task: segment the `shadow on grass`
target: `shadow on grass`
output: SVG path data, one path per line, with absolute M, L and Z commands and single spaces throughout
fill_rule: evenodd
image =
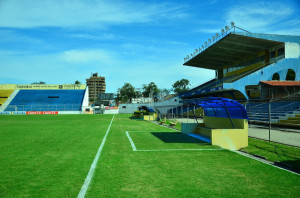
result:
M 158 138 L 165 143 L 200 143 L 204 145 L 211 145 L 208 143 L 200 140 L 186 135 L 181 133 L 175 132 L 151 132 L 151 134 Z
M 299 174 L 300 174 L 300 160 L 288 160 L 286 161 L 274 162 L 274 165 L 290 170 L 295 172 Z

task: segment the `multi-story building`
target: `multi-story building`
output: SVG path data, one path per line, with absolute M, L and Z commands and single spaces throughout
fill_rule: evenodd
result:
M 98 73 L 93 73 L 91 77 L 87 79 L 86 78 L 86 83 L 89 89 L 89 95 L 90 101 L 96 101 L 99 93 L 105 93 L 106 88 L 105 77 L 98 76 Z

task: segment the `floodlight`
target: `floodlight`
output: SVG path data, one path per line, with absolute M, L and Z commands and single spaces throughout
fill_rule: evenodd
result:
M 211 43 L 211 39 L 208 39 L 209 43 Z
M 217 38 L 219 35 L 218 33 L 215 34 Z
M 195 52 L 198 53 L 198 49 L 195 49 Z
M 202 45 L 202 49 L 204 49 L 204 45 Z
M 207 46 L 207 44 L 209 43 L 205 42 L 205 46 Z
M 225 31 L 224 29 L 221 29 L 221 30 L 222 35 Z
M 225 29 L 228 30 L 229 30 L 229 28 L 226 24 Z
M 234 22 L 231 22 L 231 27 L 234 27 L 235 23 L 234 25 Z
M 212 40 L 215 41 L 215 36 L 212 36 Z

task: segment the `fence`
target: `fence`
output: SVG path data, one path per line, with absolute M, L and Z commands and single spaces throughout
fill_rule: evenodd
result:
M 276 100 L 267 102 L 252 101 L 248 101 L 244 104 L 246 109 L 248 113 L 249 125 L 248 135 L 251 137 L 284 144 L 300 147 L 300 101 L 294 99 L 297 97 L 292 97 L 288 98 L 281 98 L 280 100 Z M 203 110 L 197 106 L 192 104 L 188 105 L 178 104 L 180 105 L 153 106 L 159 113 L 160 119 L 176 120 L 181 123 L 202 123 L 204 114 Z M 297 116 L 299 113 L 299 117 Z
M 285 144 L 300 147 L 300 93 L 296 93 L 294 94 L 279 98 L 269 98 L 262 101 L 253 99 L 249 100 L 245 103 L 245 107 L 248 113 L 249 125 L 249 136 L 252 137 Z

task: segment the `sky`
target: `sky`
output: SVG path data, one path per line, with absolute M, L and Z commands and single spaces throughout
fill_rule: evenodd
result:
M 44 81 L 48 84 L 58 84 L 73 83 L 78 79 L 82 84 L 95 72 L 106 78 L 106 93 L 116 93 L 127 81 L 137 88 L 141 88 L 143 84 L 155 82 L 161 89 L 165 88 L 170 89 L 175 81 L 185 78 L 189 80 L 191 88 L 215 77 L 215 72 L 212 70 L 183 66 L 184 58 L 198 48 L 213 35 L 218 32 L 232 21 L 238 26 L 251 32 L 290 35 L 300 35 L 300 0 L 261 0 L 257 1 L 241 0 L 191 0 L 187 1 L 177 0 L 0 0 L 0 84 L 30 84 L 34 82 Z

